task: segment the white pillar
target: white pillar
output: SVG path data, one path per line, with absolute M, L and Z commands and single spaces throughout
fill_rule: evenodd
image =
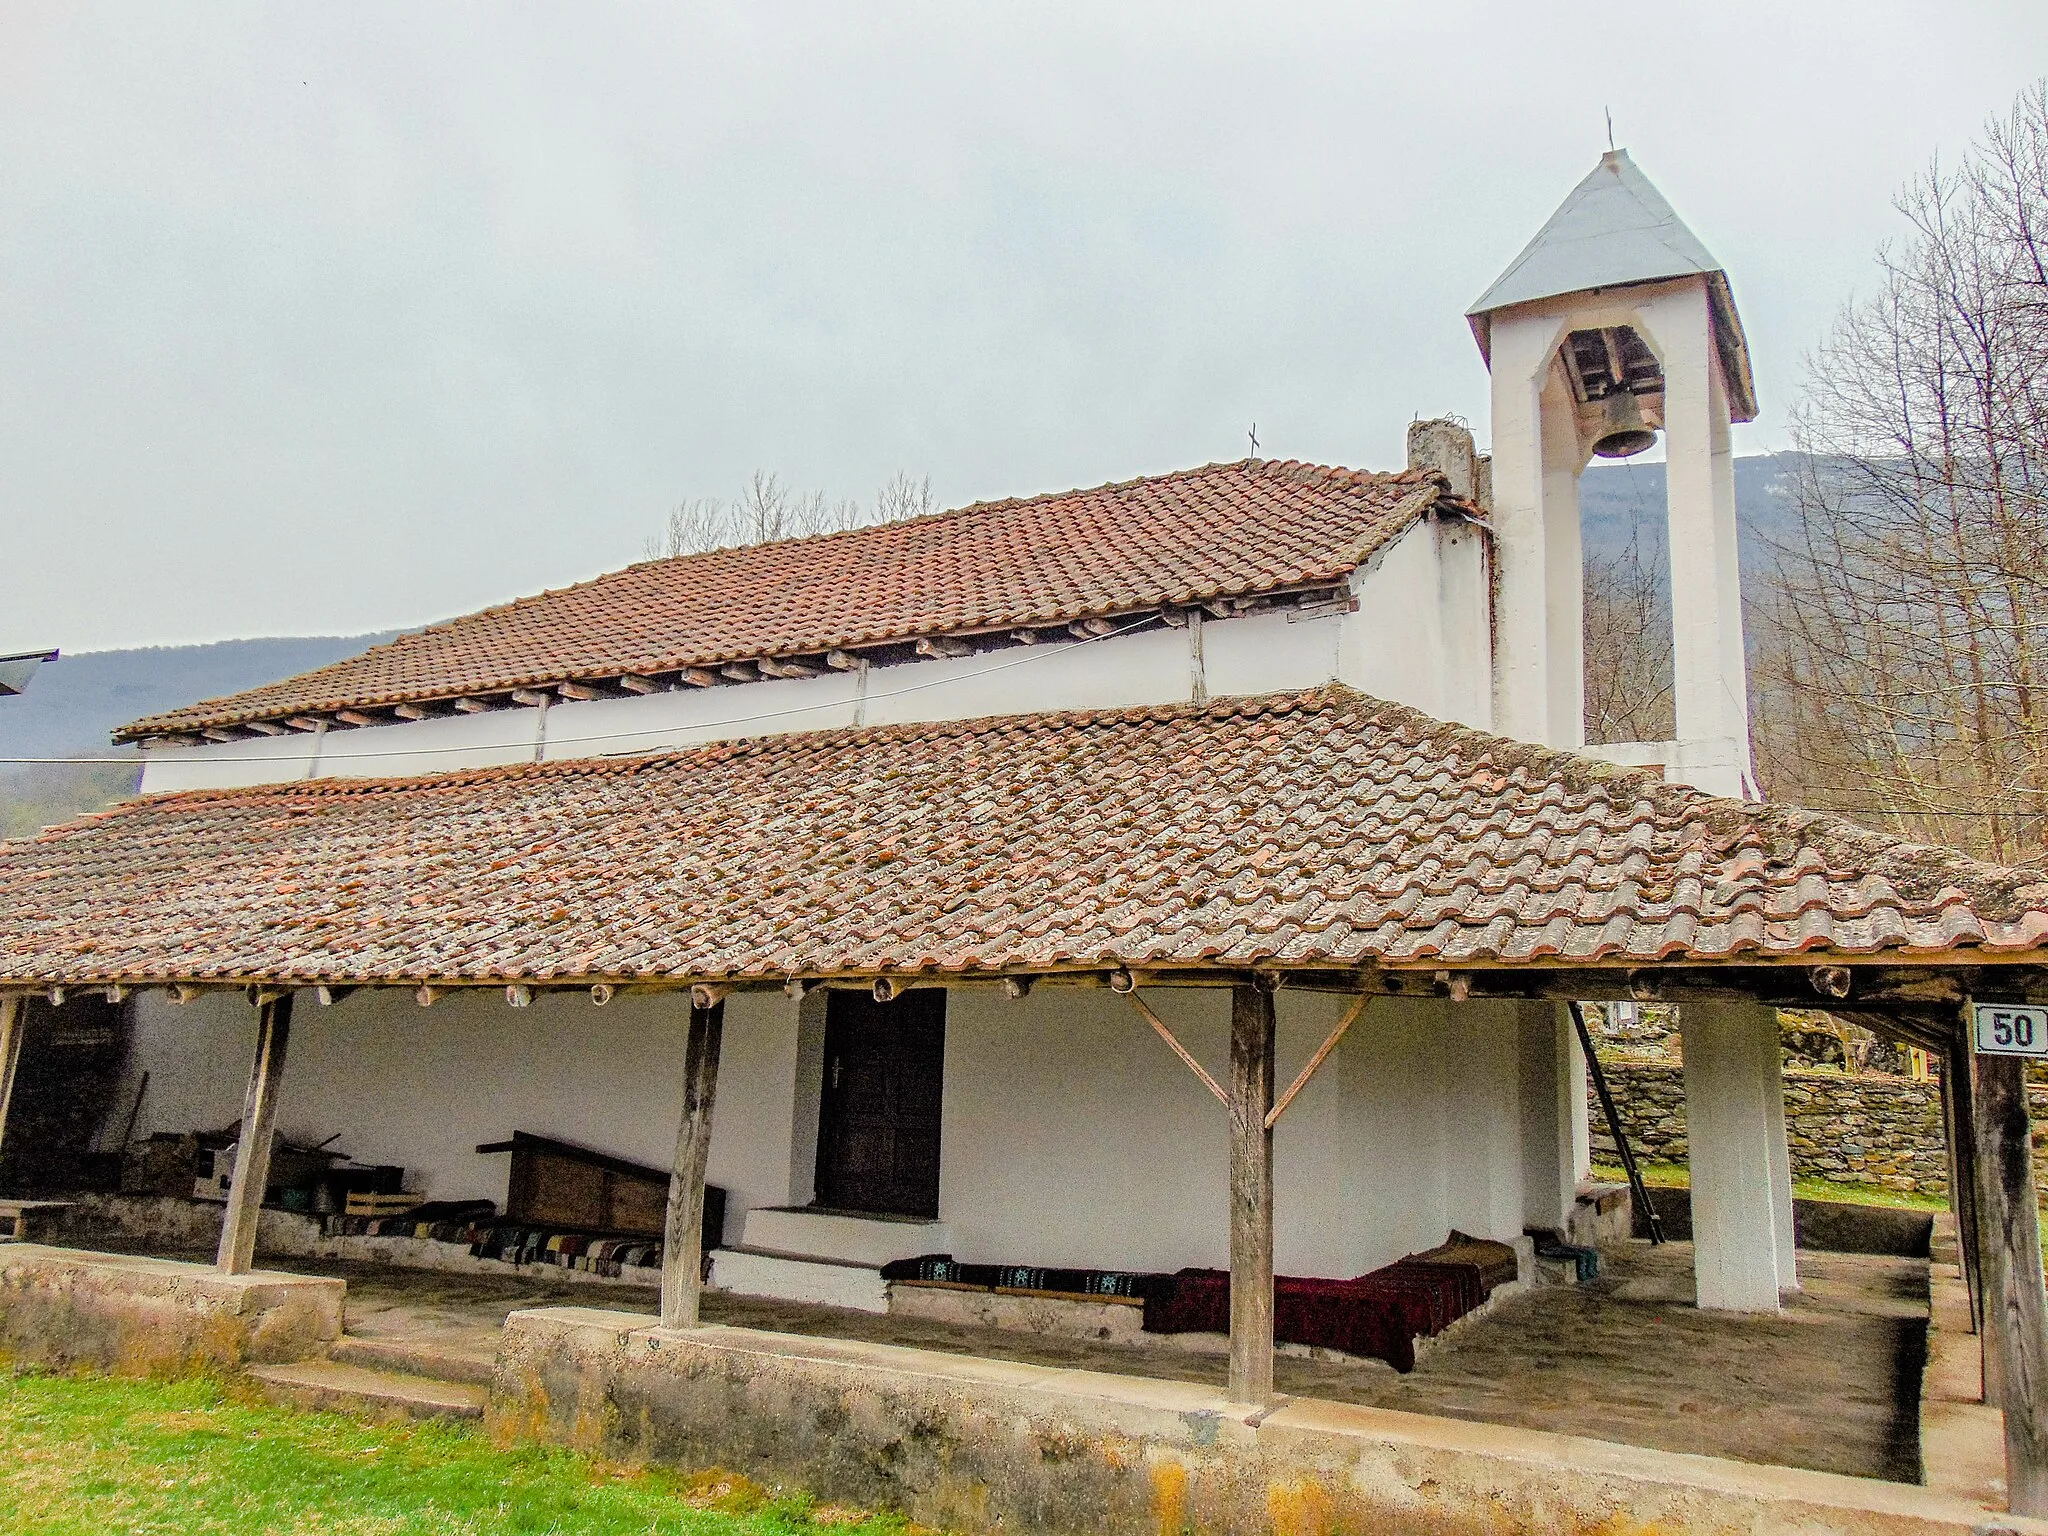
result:
M 1694 746 L 1686 779 L 1714 793 L 1741 794 L 1750 788 L 1746 687 L 1729 407 L 1712 331 L 1706 285 L 1702 282 L 1676 285 L 1641 303 L 1639 312 L 1665 374 L 1663 409 L 1667 463 L 1667 512 L 1672 590 L 1674 711 L 1677 740 Z
M 1783 1053 L 1775 1009 L 1764 1009 L 1772 1024 L 1768 1036 L 1758 1036 L 1764 1054 L 1759 1069 L 1763 1080 L 1771 1179 L 1777 1284 L 1781 1295 L 1799 1290 L 1789 1147 L 1784 1110 Z
M 1585 1086 L 1574 1031 L 1565 1005 L 1551 1002 L 1518 1003 L 1523 1174 L 1523 1223 L 1525 1227 L 1565 1231 L 1577 1196 L 1577 1127 L 1584 1124 Z M 1574 1115 L 1573 1093 L 1577 1093 L 1577 1111 Z
M 1682 1010 L 1683 1065 L 1689 1152 L 1696 1302 L 1702 1308 L 1747 1312 L 1775 1312 L 1779 1304 L 1779 1255 L 1769 1093 L 1779 1082 L 1768 1068 L 1778 1049 L 1775 1010 L 1749 1003 L 1687 1003 Z
M 1584 1051 L 1577 1037 L 1576 1029 L 1567 1032 L 1570 1057 L 1571 1126 L 1573 1143 L 1573 1180 L 1575 1188 L 1590 1179 L 1592 1173 L 1589 1071 Z
M 1559 720 L 1583 694 L 1580 609 L 1583 577 L 1579 550 L 1576 428 L 1568 402 L 1561 412 L 1544 396 L 1559 389 L 1551 368 L 1564 332 L 1564 319 L 1554 315 L 1503 313 L 1492 329 L 1491 384 L 1493 507 L 1497 596 L 1494 659 L 1494 729 L 1514 739 L 1568 747 L 1582 742 L 1582 722 Z

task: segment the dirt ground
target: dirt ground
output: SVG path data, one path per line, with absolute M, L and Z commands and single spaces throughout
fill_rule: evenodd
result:
M 1283 1393 L 1565 1433 L 1656 1448 L 1909 1482 L 1920 1480 L 1919 1395 L 1928 1313 L 1928 1265 L 1922 1260 L 1802 1252 L 1803 1291 L 1774 1319 L 1703 1313 L 1691 1306 L 1690 1245 L 1636 1243 L 1611 1258 L 1589 1286 L 1546 1288 L 1510 1297 L 1440 1342 L 1406 1378 L 1379 1364 L 1282 1357 L 1276 1379 Z M 525 1306 L 580 1305 L 654 1313 L 655 1291 L 454 1275 L 295 1260 L 293 1269 L 346 1275 L 350 1333 L 424 1337 L 467 1352 L 489 1353 L 506 1313 Z M 702 1308 L 707 1322 L 801 1334 L 843 1337 L 1039 1364 L 1223 1384 L 1226 1363 L 1218 1356 L 1097 1344 L 710 1293 Z

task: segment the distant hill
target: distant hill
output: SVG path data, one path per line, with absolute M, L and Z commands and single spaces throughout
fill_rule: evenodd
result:
M 265 638 L 195 646 L 134 649 L 64 656 L 41 669 L 23 696 L 0 699 L 0 757 L 133 756 L 108 745 L 111 731 L 136 718 L 275 681 L 341 659 L 392 638 L 395 632 L 347 637 Z M 1633 532 L 1644 560 L 1660 570 L 1665 562 L 1664 465 L 1623 463 L 1590 467 L 1582 479 L 1582 516 L 1588 557 L 1625 548 Z M 135 770 L 119 764 L 39 767 L 0 765 L 0 835 L 16 836 L 105 804 L 134 790 Z M 1783 534 L 1791 511 L 1783 480 L 1794 462 L 1789 457 L 1755 456 L 1735 460 L 1736 497 L 1746 533 Z M 1769 560 L 1764 540 L 1751 535 L 1743 544 L 1745 575 L 1754 576 Z
M 1617 553 L 1627 545 L 1632 530 L 1636 530 L 1643 560 L 1662 569 L 1668 560 L 1667 528 L 1664 518 L 1665 464 L 1623 462 L 1590 466 L 1581 479 L 1581 519 L 1586 555 Z M 1784 539 L 1796 514 L 1787 480 L 1800 461 L 1793 455 L 1762 455 L 1737 458 L 1733 463 L 1737 509 L 1743 537 L 1738 544 L 1745 578 L 1753 578 L 1770 567 L 1769 539 Z
M 0 757 L 133 757 L 133 751 L 110 746 L 111 731 L 134 719 L 201 700 L 254 687 L 339 660 L 392 637 L 387 633 L 348 637 L 267 638 L 178 647 L 159 647 L 65 655 L 41 667 L 21 696 L 0 699 Z M 29 765 L 0 763 L 0 835 L 16 836 L 97 807 L 133 791 L 137 770 L 117 764 Z

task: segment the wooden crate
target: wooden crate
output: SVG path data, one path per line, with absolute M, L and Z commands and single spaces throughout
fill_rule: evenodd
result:
M 512 1159 L 505 1210 L 508 1219 L 583 1231 L 623 1235 L 663 1236 L 670 1176 L 664 1171 L 551 1138 L 521 1131 L 505 1141 L 477 1146 L 479 1154 L 510 1152 Z M 705 1252 L 722 1244 L 725 1191 L 706 1184 L 703 1227 Z

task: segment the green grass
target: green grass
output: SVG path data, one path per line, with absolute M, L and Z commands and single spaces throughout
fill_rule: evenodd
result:
M 1946 1211 L 1949 1207 L 1945 1197 L 1862 1183 L 1844 1183 L 1809 1177 L 1794 1180 L 1793 1191 L 1795 1198 L 1926 1211 Z M 1638 1168 L 1646 1185 L 1662 1187 L 1689 1187 L 1689 1168 L 1682 1162 L 1639 1161 Z M 1625 1182 L 1625 1175 L 1618 1166 L 1594 1165 L 1593 1176 L 1607 1182 Z
M 479 1431 L 433 1423 L 374 1426 L 336 1415 L 275 1407 L 218 1381 L 141 1382 L 34 1374 L 0 1374 L 0 1531 L 48 1536 L 100 1536 L 113 1532 L 169 1536 L 248 1536 L 316 1532 L 323 1536 L 464 1536 L 468 1533 L 531 1533 L 540 1536 L 771 1536 L 829 1530 L 840 1536 L 878 1536 L 912 1530 L 901 1519 L 815 1505 L 805 1496 L 777 1498 L 732 1474 L 675 1475 L 630 1469 L 555 1449 L 498 1446 Z

